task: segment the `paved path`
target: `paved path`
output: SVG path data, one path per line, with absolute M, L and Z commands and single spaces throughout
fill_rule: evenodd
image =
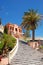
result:
M 26 44 L 23 43 L 25 42 L 19 42 L 19 46 L 18 51 L 14 57 L 13 58 L 11 62 L 11 65 L 43 65 L 43 60 L 40 59 L 43 57 L 43 54 L 36 50 L 35 50 Z

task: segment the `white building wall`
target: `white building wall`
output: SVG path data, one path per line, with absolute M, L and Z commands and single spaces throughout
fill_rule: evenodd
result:
M 0 32 L 4 33 L 2 32 L 4 32 L 4 28 L 1 24 L 0 27 Z

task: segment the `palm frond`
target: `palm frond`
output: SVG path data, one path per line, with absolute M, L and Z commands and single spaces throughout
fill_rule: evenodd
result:
M 36 28 L 38 24 L 37 22 L 41 21 L 40 20 L 40 16 L 37 12 L 37 9 L 36 11 L 33 9 L 29 9 L 29 11 L 25 12 L 24 11 L 24 16 L 21 18 L 23 18 L 23 22 L 21 24 L 22 27 L 28 30 L 31 29 L 36 29 Z

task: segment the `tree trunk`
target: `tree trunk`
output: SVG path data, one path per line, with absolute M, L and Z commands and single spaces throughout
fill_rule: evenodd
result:
M 35 30 L 32 30 L 32 39 L 34 42 L 35 38 Z

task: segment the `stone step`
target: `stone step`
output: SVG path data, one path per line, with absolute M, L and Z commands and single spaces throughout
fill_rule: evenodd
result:
M 36 50 L 32 48 L 26 44 L 23 43 L 25 42 L 19 42 L 19 46 L 18 50 L 16 54 L 13 58 L 11 62 L 11 65 L 43 65 L 43 61 L 42 63 L 41 59 L 43 56 L 43 54 Z

